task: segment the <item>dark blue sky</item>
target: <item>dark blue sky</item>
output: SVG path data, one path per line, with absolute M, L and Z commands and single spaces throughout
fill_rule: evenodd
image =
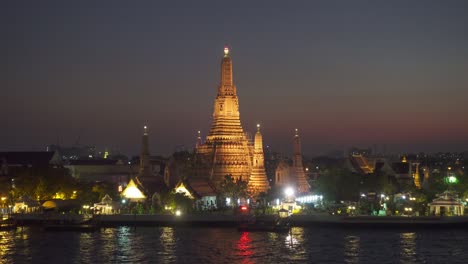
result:
M 219 69 L 224 44 L 230 45 L 234 68 L 234 79 L 238 89 L 242 124 L 245 130 L 254 132 L 257 121 L 262 124 L 265 144 L 280 152 L 290 152 L 294 128 L 300 128 L 305 155 L 314 155 L 354 145 L 359 146 L 386 145 L 387 151 L 468 151 L 468 1 L 292 1 L 170 1 L 114 1 L 9 1 L 0 7 L 0 56 L 1 117 L 0 147 L 4 150 L 44 149 L 45 145 L 58 142 L 64 145 L 95 144 L 99 148 L 117 149 L 127 154 L 138 154 L 143 123 L 150 126 L 151 153 L 156 154 L 170 154 L 178 145 L 193 146 L 197 129 L 205 136 L 210 127 L 213 103 L 219 81 Z

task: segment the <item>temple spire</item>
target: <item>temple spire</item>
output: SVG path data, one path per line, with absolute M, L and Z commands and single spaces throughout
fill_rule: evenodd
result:
M 260 124 L 257 124 L 257 131 L 255 135 L 254 146 L 254 150 L 257 151 L 261 151 L 263 156 L 263 150 L 262 135 L 260 131 Z M 263 167 L 263 164 L 262 165 Z
M 413 173 L 414 183 L 417 189 L 421 189 L 420 175 L 419 172 L 419 163 L 415 163 L 415 172 Z
M 212 125 L 205 140 L 196 149 L 198 164 L 197 170 L 207 178 L 211 180 L 216 184 L 222 181 L 226 175 L 231 175 L 234 179 L 238 179 L 242 177 L 245 179 L 250 175 L 252 167 L 253 146 L 248 141 L 240 122 L 239 102 L 236 93 L 236 89 L 233 82 L 231 52 L 229 48 L 225 46 L 223 56 L 221 60 L 221 65 L 220 81 L 217 94 L 214 103 L 212 119 Z
M 224 55 L 221 66 L 221 81 L 220 86 L 218 90 L 218 96 L 234 95 L 235 97 L 236 93 L 236 89 L 234 85 L 233 84 L 232 61 L 229 55 L 229 49 L 226 45 L 224 48 Z
M 257 124 L 257 131 L 255 135 L 254 143 L 253 158 L 253 166 L 249 181 L 249 188 L 251 192 L 257 194 L 262 192 L 265 193 L 269 190 L 269 184 L 268 179 L 266 175 L 264 164 L 263 142 L 262 135 L 260 131 L 260 124 Z
M 198 148 L 202 143 L 201 135 L 201 131 L 199 130 L 198 129 L 197 133 L 196 148 Z
M 142 128 L 144 129 L 142 139 L 141 153 L 140 158 L 140 162 L 139 175 L 142 176 L 151 176 L 149 147 L 148 138 L 148 128 L 146 125 Z
M 310 187 L 307 181 L 303 166 L 302 158 L 301 145 L 298 129 L 296 127 L 295 132 L 293 147 L 293 168 L 295 176 L 295 180 L 297 188 L 299 193 L 305 193 L 310 191 Z
M 294 148 L 293 146 L 294 153 L 295 158 L 298 154 L 301 157 L 299 162 L 300 162 L 300 166 L 302 166 L 301 147 L 300 139 L 297 127 L 295 130 L 294 141 Z

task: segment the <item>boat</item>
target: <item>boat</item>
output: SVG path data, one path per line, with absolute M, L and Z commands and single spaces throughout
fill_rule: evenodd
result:
M 280 218 L 277 216 L 267 215 L 269 216 L 260 216 L 247 218 L 240 221 L 238 225 L 238 231 L 245 232 L 288 232 L 290 229 L 290 223 L 289 218 Z
M 44 226 L 44 230 L 47 231 L 64 231 L 83 232 L 93 232 L 97 230 L 97 228 L 95 225 L 83 224 L 58 224 L 54 225 L 48 225 Z
M 87 220 L 89 221 L 85 221 L 78 223 L 71 222 L 53 223 L 47 223 L 43 226 L 43 230 L 48 231 L 60 231 L 81 232 L 92 232 L 96 231 L 100 228 L 99 227 L 96 223 L 91 220 Z

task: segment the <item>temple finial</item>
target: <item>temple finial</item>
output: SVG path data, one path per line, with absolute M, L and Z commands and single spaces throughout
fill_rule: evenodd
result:
M 228 57 L 229 55 L 229 48 L 226 44 L 224 47 L 224 57 Z
M 146 125 L 142 128 L 144 128 L 144 135 L 147 135 L 148 133 L 148 127 Z
M 260 124 L 257 124 L 257 131 L 260 131 Z
M 201 135 L 201 131 L 199 129 L 197 132 L 197 138 L 195 146 L 195 148 L 199 149 L 198 148 L 202 143 Z
M 296 127 L 295 132 L 295 136 L 298 136 L 298 129 Z

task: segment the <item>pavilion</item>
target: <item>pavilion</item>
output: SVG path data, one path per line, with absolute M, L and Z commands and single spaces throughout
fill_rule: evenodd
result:
M 428 204 L 430 208 L 430 215 L 449 216 L 462 216 L 464 213 L 464 207 L 463 203 L 459 200 L 457 195 L 452 192 L 447 190 L 441 194 L 430 203 Z

